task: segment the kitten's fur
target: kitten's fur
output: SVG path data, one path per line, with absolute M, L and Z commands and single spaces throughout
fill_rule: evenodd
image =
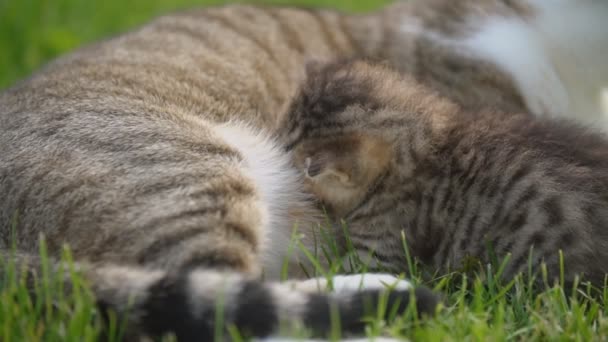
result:
M 527 266 L 532 247 L 532 264 L 536 271 L 543 260 L 552 279 L 559 275 L 559 250 L 563 250 L 567 281 L 579 274 L 601 287 L 608 267 L 608 142 L 604 136 L 567 122 L 532 117 L 515 113 L 506 116 L 485 112 L 470 112 L 424 87 L 412 77 L 402 77 L 387 68 L 355 61 L 310 67 L 309 79 L 292 105 L 281 129 L 287 149 L 293 152 L 295 164 L 305 173 L 309 190 L 322 200 L 334 220 L 345 219 L 353 245 L 359 250 L 373 249 L 378 262 L 389 269 L 402 270 L 406 262 L 402 249 L 401 233 L 405 234 L 413 255 L 423 263 L 437 269 L 459 268 L 467 256 L 489 261 L 489 245 L 500 260 L 509 253 L 513 254 L 504 274 L 508 279 Z
M 290 241 L 296 224 L 305 246 L 315 249 L 312 227 L 323 216 L 301 189 L 302 179 L 271 134 L 302 77 L 305 59 L 353 55 L 371 43 L 354 36 L 349 30 L 359 18 L 334 12 L 235 5 L 163 16 L 138 30 L 69 54 L 0 95 L 0 248 L 6 256 L 14 240 L 18 248 L 16 259 L 36 271 L 39 235 L 44 234 L 51 259 L 59 257 L 63 243 L 69 245 L 76 260 L 90 282 L 101 305 L 124 314 L 130 302 L 130 327 L 155 336 L 171 331 L 184 340 L 206 340 L 213 336 L 216 300 L 224 297 L 225 324 L 235 324 L 245 334 L 264 336 L 277 329 L 279 321 L 300 322 L 320 333 L 330 328 L 329 309 L 334 306 L 342 316 L 340 325 L 346 330 L 360 330 L 365 301 L 377 299 L 378 287 L 363 292 L 345 291 L 334 295 L 314 294 L 299 285 L 260 282 L 260 276 L 277 281 L 285 258 L 290 264 L 290 276 L 300 276 L 298 263 L 308 264 L 308 259 L 292 249 Z M 433 311 L 435 300 L 422 289 L 416 291 L 420 311 Z M 405 307 L 410 297 L 407 283 L 403 280 L 391 298 Z M 359 285 L 360 277 L 354 277 L 351 288 Z

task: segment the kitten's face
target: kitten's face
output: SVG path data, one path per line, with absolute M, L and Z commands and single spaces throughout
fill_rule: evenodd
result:
M 288 150 L 292 151 L 295 165 L 305 174 L 308 190 L 320 200 L 334 220 L 345 220 L 354 246 L 364 255 L 373 250 L 378 259 L 384 266 L 397 271 L 404 270 L 405 265 L 402 235 L 403 227 L 413 224 L 409 220 L 415 209 L 411 204 L 412 199 L 404 197 L 408 187 L 416 186 L 411 181 L 413 174 L 420 171 L 419 156 L 433 147 L 433 141 L 418 138 L 421 134 L 413 134 L 418 130 L 430 130 L 425 136 L 431 138 L 447 124 L 447 114 L 455 108 L 451 104 L 440 100 L 411 80 L 402 78 L 397 74 L 383 67 L 370 65 L 363 62 L 347 62 L 310 68 L 307 81 L 295 99 L 282 129 L 283 138 Z

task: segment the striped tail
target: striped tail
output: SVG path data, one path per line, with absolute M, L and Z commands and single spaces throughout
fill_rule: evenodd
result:
M 139 336 L 158 337 L 172 333 L 181 341 L 211 341 L 217 334 L 216 330 L 234 326 L 243 337 L 265 337 L 278 333 L 280 327 L 304 327 L 317 336 L 325 336 L 337 321 L 343 333 L 360 333 L 365 326 L 363 319 L 370 316 L 377 317 L 377 308 L 381 301 L 386 304 L 386 312 L 401 313 L 408 309 L 411 300 L 415 298 L 417 314 L 432 314 L 438 302 L 437 297 L 424 287 L 413 288 L 408 282 L 388 275 L 376 274 L 364 274 L 334 277 L 329 280 L 323 278 L 284 282 L 265 282 L 249 278 L 242 274 L 205 269 L 194 269 L 175 272 L 148 269 L 135 266 L 96 265 L 76 264 L 90 284 L 102 314 L 109 318 L 109 313 L 115 313 L 119 320 L 126 319 L 128 340 Z M 38 272 L 38 259 L 13 254 L 20 267 L 26 264 L 29 272 Z M 66 289 L 70 289 L 68 277 L 66 273 Z M 330 287 L 334 289 L 332 293 L 325 291 Z M 50 268 L 59 269 L 57 263 Z
M 363 319 L 368 314 L 375 313 L 380 300 L 386 300 L 387 312 L 402 313 L 407 309 L 412 298 L 416 300 L 416 308 L 419 314 L 432 314 L 438 302 L 436 296 L 424 287 L 413 289 L 408 283 L 390 276 L 373 274 L 333 277 L 332 282 L 336 292 L 326 293 L 327 282 L 325 278 L 282 283 L 274 282 L 264 282 L 247 278 L 239 274 L 199 269 L 173 274 L 160 271 L 148 271 L 119 267 L 110 267 L 96 270 L 97 281 L 94 289 L 101 307 L 123 313 L 128 309 L 130 322 L 148 336 L 160 336 L 167 333 L 174 333 L 180 341 L 201 340 L 212 340 L 217 326 L 216 318 L 221 317 L 224 327 L 235 326 L 243 337 L 264 337 L 277 333 L 280 326 L 303 326 L 318 336 L 325 335 L 332 327 L 332 315 L 337 314 L 341 331 L 349 333 L 361 332 L 365 325 Z M 394 285 L 391 290 L 383 285 Z

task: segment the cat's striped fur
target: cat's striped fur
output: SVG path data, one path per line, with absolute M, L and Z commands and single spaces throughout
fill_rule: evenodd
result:
M 124 314 L 126 303 L 134 302 L 129 326 L 152 336 L 174 331 L 180 339 L 211 339 L 216 299 L 226 292 L 225 324 L 234 324 L 246 333 L 263 337 L 278 328 L 279 319 L 302 322 L 321 333 L 329 327 L 328 315 L 333 302 L 343 317 L 340 325 L 346 330 L 360 328 L 364 298 L 377 298 L 378 288 L 327 295 L 294 290 L 288 285 L 260 282 L 260 276 L 276 281 L 287 258 L 292 276 L 300 276 L 298 264 L 308 264 L 308 259 L 291 250 L 292 231 L 297 224 L 302 243 L 313 250 L 313 225 L 324 216 L 301 189 L 302 180 L 271 133 L 302 78 L 305 61 L 313 57 L 325 59 L 356 54 L 377 42 L 352 31 L 360 18 L 329 11 L 235 5 L 166 15 L 135 31 L 79 50 L 49 64 L 41 71 L 0 95 L 0 249 L 6 252 L 15 241 L 19 259 L 36 271 L 34 256 L 39 250 L 39 235 L 43 234 L 51 258 L 57 259 L 64 244 L 68 244 L 75 259 L 89 280 L 101 305 Z M 431 312 L 436 300 L 422 289 L 417 292 L 420 311 Z M 391 296 L 404 307 L 410 297 L 410 290 L 401 285 Z M 379 12 L 374 19 L 379 26 L 385 12 Z
M 185 12 L 162 17 L 136 31 L 83 49 L 55 61 L 44 70 L 0 95 L 0 232 L 2 249 L 7 249 L 11 240 L 9 223 L 17 216 L 16 239 L 21 253 L 36 253 L 39 233 L 44 233 L 52 256 L 57 256 L 61 245 L 66 242 L 93 279 L 103 279 L 105 274 L 141 273 L 140 266 L 153 269 L 149 275 L 165 279 L 164 272 L 200 265 L 236 270 L 255 278 L 262 270 L 270 278 L 276 278 L 290 239 L 292 223 L 298 222 L 306 238 L 311 235 L 305 222 L 316 221 L 319 211 L 299 194 L 299 176 L 291 171 L 288 160 L 269 135 L 303 76 L 303 65 L 309 58 L 326 59 L 356 55 L 387 61 L 468 108 L 495 107 L 508 112 L 529 110 L 536 113 L 526 100 L 526 90 L 510 70 L 502 69 L 495 55 L 479 55 L 457 44 L 438 44 L 437 37 L 460 39 L 468 32 L 488 32 L 475 18 L 534 18 L 536 12 L 528 5 L 540 2 L 486 0 L 457 2 L 416 0 L 397 3 L 381 11 L 365 15 L 345 15 L 334 12 L 284 8 L 261 8 L 239 5 Z M 120 277 L 101 293 L 111 306 L 118 304 L 110 290 L 122 284 Z M 178 284 L 190 274 L 177 272 L 167 275 L 167 283 Z M 295 255 L 293 263 L 307 261 Z M 371 240 L 383 236 L 380 230 Z
M 503 275 L 509 279 L 531 263 L 535 271 L 544 260 L 552 280 L 559 276 L 559 250 L 563 251 L 567 282 L 579 274 L 601 287 L 608 269 L 608 142 L 604 136 L 568 122 L 536 118 L 515 113 L 505 116 L 486 111 L 467 111 L 424 87 L 411 77 L 402 77 L 385 67 L 374 66 L 361 61 L 312 66 L 308 81 L 290 108 L 282 129 L 284 141 L 289 151 L 293 151 L 296 165 L 305 173 L 309 189 L 324 202 L 333 218 L 345 220 L 353 244 L 359 250 L 374 249 L 377 262 L 390 269 L 402 269 L 405 263 L 400 236 L 404 232 L 413 256 L 437 270 L 458 269 L 468 256 L 489 262 L 492 250 L 501 261 L 508 253 L 512 255 Z

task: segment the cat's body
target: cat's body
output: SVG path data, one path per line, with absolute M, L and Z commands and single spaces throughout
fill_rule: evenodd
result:
M 310 224 L 323 215 L 300 191 L 300 176 L 290 169 L 289 160 L 271 134 L 299 84 L 306 60 L 356 56 L 385 60 L 469 108 L 495 107 L 506 112 L 531 110 L 536 113 L 517 78 L 502 70 L 491 57 L 483 64 L 477 57 L 426 38 L 436 36 L 432 22 L 450 22 L 466 28 L 463 15 L 442 12 L 448 3 L 419 1 L 395 4 L 380 12 L 359 16 L 320 11 L 233 6 L 180 13 L 161 18 L 129 34 L 72 53 L 0 95 L 0 222 L 0 248 L 6 252 L 14 237 L 23 260 L 38 252 L 38 234 L 44 233 L 51 257 L 57 257 L 66 242 L 85 270 L 102 302 L 120 311 L 129 297 L 135 295 L 133 324 L 142 324 L 145 331 L 155 334 L 174 329 L 183 337 L 208 336 L 209 308 L 221 288 L 228 288 L 235 297 L 261 298 L 257 306 L 267 308 L 265 324 L 239 321 L 240 313 L 254 312 L 245 300 L 235 300 L 227 319 L 259 336 L 275 328 L 278 315 L 287 320 L 302 320 L 322 331 L 327 305 L 310 306 L 314 299 L 324 303 L 331 298 L 296 292 L 288 297 L 289 288 L 272 283 L 245 282 L 261 275 L 276 279 L 289 252 L 293 224 L 297 224 L 307 246 L 312 244 Z M 358 322 L 357 298 L 347 294 L 335 297 L 344 313 L 350 310 L 352 322 Z M 505 1 L 480 1 L 480 6 L 495 9 L 511 6 L 520 15 L 528 15 L 524 8 Z M 213 268 L 237 272 L 223 286 L 214 280 L 218 275 Z M 177 321 L 162 321 L 166 308 L 176 309 Z M 294 264 L 308 261 L 296 253 L 289 261 Z M 418 29 L 426 14 L 440 13 Z M 463 12 L 478 13 L 470 0 Z M 370 241 L 387 238 L 380 229 Z M 322 316 L 320 326 L 310 319 Z M 210 279 L 202 288 L 201 279 Z M 204 268 L 186 271 L 191 266 Z
M 505 112 L 527 111 L 539 116 L 569 117 L 586 124 L 600 125 L 603 130 L 608 131 L 608 65 L 605 61 L 608 49 L 608 2 L 589 0 L 575 2 L 558 0 L 472 0 L 460 1 L 438 0 L 403 1 L 387 11 L 387 20 L 382 33 L 372 24 L 367 34 L 385 38 L 381 52 L 384 58 L 401 71 L 412 75 L 419 81 L 457 102 L 465 108 L 474 110 L 486 105 Z M 371 51 L 373 57 L 377 52 Z
M 575 275 L 581 275 L 601 287 L 608 269 L 608 142 L 604 136 L 568 122 L 516 113 L 506 116 L 485 112 L 471 112 L 436 94 L 412 78 L 400 76 L 386 68 L 359 62 L 352 62 L 312 68 L 309 79 L 291 107 L 282 128 L 284 142 L 294 154 L 296 163 L 306 174 L 310 191 L 324 202 L 333 219 L 343 219 L 350 231 L 350 239 L 357 250 L 374 249 L 377 262 L 390 269 L 402 269 L 406 261 L 402 251 L 402 231 L 405 235 L 412 255 L 425 264 L 437 270 L 459 269 L 469 256 L 487 263 L 493 251 L 500 261 L 508 254 L 513 254 L 503 276 L 509 279 L 530 265 L 538 272 L 541 261 L 546 263 L 550 278 L 559 277 L 559 250 L 563 251 L 566 281 L 572 281 Z M 380 233 L 383 239 L 372 239 Z
M 155 336 L 172 330 L 181 339 L 208 339 L 213 333 L 216 301 L 225 294 L 225 322 L 241 328 L 246 335 L 265 336 L 278 328 L 279 321 L 300 322 L 320 333 L 330 328 L 329 311 L 333 304 L 343 316 L 342 326 L 345 330 L 361 328 L 366 292 L 348 291 L 331 296 L 295 290 L 289 285 L 259 282 L 260 276 L 277 281 L 286 262 L 291 277 L 302 271 L 298 264 L 310 265 L 291 242 L 296 225 L 304 245 L 314 250 L 313 227 L 324 215 L 301 190 L 302 177 L 291 167 L 289 157 L 273 138 L 272 132 L 302 77 L 306 59 L 353 55 L 366 41 L 357 41 L 346 28 L 357 18 L 326 11 L 229 6 L 168 15 L 128 34 L 79 50 L 48 65 L 45 69 L 0 95 L 0 248 L 5 255 L 15 241 L 20 262 L 34 264 L 39 248 L 39 235 L 43 233 L 51 259 L 57 259 L 65 243 L 89 279 L 100 304 L 123 314 L 130 302 L 130 325 Z M 434 300 L 420 291 L 420 309 L 432 311 Z M 396 294 L 404 306 L 409 298 L 409 289 L 403 281 Z M 380 290 L 371 288 L 372 297 Z M 358 277 L 351 288 L 359 286 Z

